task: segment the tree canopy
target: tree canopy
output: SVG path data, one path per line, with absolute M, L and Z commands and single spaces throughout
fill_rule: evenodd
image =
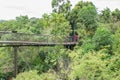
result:
M 0 80 L 120 80 L 120 10 L 116 9 L 112 11 L 108 8 L 106 8 L 100 12 L 98 12 L 96 7 L 92 2 L 86 1 L 79 1 L 72 9 L 70 0 L 52 0 L 51 4 L 52 6 L 52 10 L 53 10 L 50 14 L 46 14 L 46 13 L 40 18 L 35 18 L 37 17 L 30 18 L 26 15 L 17 16 L 16 19 L 12 20 L 4 20 L 0 21 L 0 31 L 17 31 L 21 33 L 31 34 L 42 35 L 49 35 L 53 37 L 49 39 L 51 40 L 58 41 L 61 43 L 65 43 L 66 38 L 69 43 L 76 43 L 76 45 L 72 46 L 57 45 L 55 46 L 42 46 L 38 47 L 28 46 L 19 46 L 18 49 L 18 55 L 17 59 L 18 69 L 18 74 L 15 78 L 14 75 L 14 67 L 13 60 L 14 56 L 12 47 L 0 47 Z M 13 38 L 13 35 L 4 35 L 0 32 L 0 41 L 5 40 Z M 34 38 L 35 39 L 41 40 L 44 42 L 46 40 L 44 36 L 40 38 L 38 38 L 32 35 L 29 40 L 26 35 L 26 37 L 25 38 L 26 42 L 29 41 Z M 19 36 L 14 36 L 15 39 L 17 39 L 21 40 Z M 76 36 L 77 38 L 76 42 L 75 42 Z

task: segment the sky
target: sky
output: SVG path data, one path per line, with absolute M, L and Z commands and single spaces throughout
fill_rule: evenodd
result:
M 15 19 L 16 16 L 24 15 L 28 15 L 31 19 L 31 17 L 35 17 L 39 18 L 45 13 L 49 13 L 47 14 L 51 13 L 52 10 L 51 5 L 51 1 L 53 0 L 0 0 L 0 19 L 8 20 L 11 19 Z M 85 1 L 92 1 L 97 8 L 99 12 L 100 11 L 107 7 L 111 9 L 112 10 L 116 9 L 116 8 L 120 9 L 120 0 L 82 0 Z M 70 0 L 73 6 L 79 1 L 81 0 Z

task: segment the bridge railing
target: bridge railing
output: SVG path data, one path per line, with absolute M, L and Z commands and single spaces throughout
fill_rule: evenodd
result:
M 0 31 L 0 41 L 21 41 L 34 42 L 50 43 L 56 43 L 60 42 L 58 43 L 63 42 L 71 42 L 75 41 L 73 40 L 73 36 L 71 36 L 65 37 L 67 36 L 63 37 L 59 36 L 48 35 L 34 34 L 29 34 L 21 33 L 6 31 Z

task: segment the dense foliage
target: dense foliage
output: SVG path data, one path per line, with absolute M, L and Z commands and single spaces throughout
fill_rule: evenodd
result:
M 43 14 L 42 18 L 29 18 L 27 15 L 23 16 L 19 16 L 14 20 L 5 20 L 0 22 L 0 31 L 15 31 L 32 34 L 47 35 L 55 36 L 54 39 L 62 42 L 65 37 L 72 36 L 78 33 L 79 39 L 77 43 L 78 43 L 74 48 L 70 48 L 66 46 L 61 45 L 55 46 L 50 47 L 50 46 L 31 47 L 29 46 L 24 47 L 22 46 L 18 48 L 18 74 L 16 78 L 14 76 L 14 69 L 13 58 L 14 56 L 12 47 L 0 47 L 0 80 L 55 80 L 120 80 L 120 25 L 120 10 L 116 8 L 113 12 L 108 8 L 107 8 L 100 12 L 102 13 L 98 13 L 96 8 L 94 4 L 91 2 L 86 2 L 82 1 L 78 2 L 71 10 L 71 4 L 69 0 L 52 0 L 51 6 L 52 4 L 53 12 L 50 14 Z M 14 38 L 11 36 L 13 35 L 9 35 L 1 36 L 3 34 L 0 34 L 0 39 L 0 40 L 4 39 L 4 40 Z M 38 37 L 32 37 L 28 39 L 26 36 L 25 40 L 33 39 L 32 38 L 36 39 Z M 21 38 L 19 36 L 13 37 L 19 39 L 20 41 L 20 39 Z M 44 38 L 40 38 L 40 39 L 45 40 Z

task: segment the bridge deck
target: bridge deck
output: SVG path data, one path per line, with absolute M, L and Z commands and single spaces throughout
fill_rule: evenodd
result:
M 0 41 L 0 47 L 9 46 L 49 46 L 62 45 L 68 46 L 71 45 L 76 45 L 78 43 L 74 42 L 67 42 L 59 43 L 55 43 L 41 42 L 36 42 L 22 41 Z

